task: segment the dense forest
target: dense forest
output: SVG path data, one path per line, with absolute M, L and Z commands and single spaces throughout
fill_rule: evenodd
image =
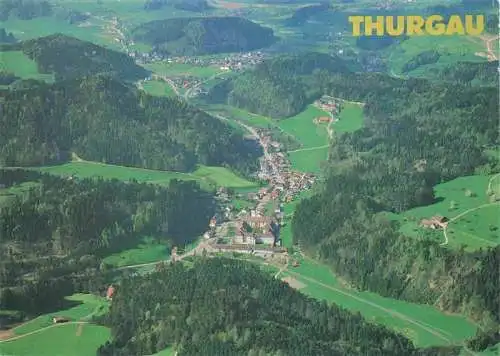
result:
M 294 240 L 329 264 L 337 274 L 353 282 L 361 289 L 366 289 L 388 296 L 416 302 L 434 304 L 444 310 L 465 313 L 488 327 L 500 322 L 500 292 L 499 279 L 500 247 L 472 253 L 442 248 L 438 243 L 401 236 L 396 223 L 391 223 L 381 216 L 383 211 L 401 212 L 413 207 L 430 204 L 435 201 L 433 188 L 435 184 L 479 171 L 485 173 L 500 172 L 499 163 L 483 153 L 485 148 L 499 146 L 498 120 L 498 87 L 473 87 L 413 79 L 405 81 L 378 74 L 341 73 L 328 76 L 318 76 L 325 93 L 340 98 L 365 102 L 366 128 L 336 138 L 331 148 L 326 182 L 321 193 L 300 203 L 293 219 Z
M 152 45 L 155 51 L 175 56 L 198 55 L 250 51 L 266 47 L 274 43 L 276 39 L 272 29 L 263 27 L 251 21 L 237 17 L 194 17 L 190 18 L 174 18 L 149 22 L 139 26 L 132 31 L 133 40 Z
M 490 62 L 460 62 L 446 67 L 440 70 L 435 71 L 433 77 L 438 80 L 454 82 L 454 83 L 471 86 L 497 86 L 499 82 L 499 74 L 498 69 L 499 65 L 499 61 L 494 61 Z
M 245 72 L 235 78 L 227 80 L 213 87 L 208 95 L 207 100 L 213 102 L 223 102 L 256 113 L 275 118 L 280 118 L 292 116 L 300 112 L 320 94 L 319 88 L 312 73 L 323 70 L 327 74 L 337 72 L 348 72 L 353 64 L 329 55 L 318 53 L 304 53 L 306 54 L 282 56 L 264 61 L 255 68 Z
M 261 154 L 253 141 L 248 141 L 226 124 L 176 98 L 163 98 L 150 96 L 109 76 L 93 76 L 51 84 L 43 84 L 33 89 L 0 92 L 0 126 L 0 166 L 35 166 L 66 161 L 73 151 L 86 160 L 163 170 L 188 171 L 195 169 L 197 164 L 230 167 L 241 173 L 249 173 L 258 167 L 258 158 Z
M 20 50 L 37 63 L 38 69 L 41 73 L 55 73 L 55 80 L 65 80 L 89 75 L 100 74 L 114 75 L 122 79 L 135 80 L 144 78 L 150 74 L 143 68 L 135 64 L 134 60 L 125 54 L 108 49 L 98 45 L 61 34 L 55 34 L 48 36 L 34 39 L 10 45 L 4 45 L 2 50 Z
M 101 263 L 103 256 L 137 245 L 143 236 L 152 236 L 166 244 L 183 245 L 192 241 L 205 231 L 215 208 L 213 195 L 202 191 L 196 182 L 172 180 L 167 187 L 162 187 L 131 182 L 125 183 L 114 180 L 67 179 L 44 174 L 32 170 L 0 170 L 0 184 L 3 193 L 0 200 L 0 309 L 19 310 L 33 314 L 50 308 L 61 302 L 61 298 L 76 291 L 93 290 L 87 284 L 99 286 L 91 281 L 93 275 L 102 275 L 107 267 Z M 11 195 L 5 195 L 5 190 L 12 191 Z
M 331 8 L 331 4 L 326 2 L 325 3 L 304 6 L 297 9 L 290 18 L 286 19 L 285 24 L 288 26 L 301 26 L 313 16 L 317 14 L 320 14 L 327 11 Z
M 214 356 L 283 355 L 294 356 L 315 355 L 319 356 L 374 355 L 396 356 L 427 355 L 458 355 L 458 348 L 428 349 L 416 349 L 408 339 L 385 328 L 366 321 L 359 315 L 309 298 L 262 271 L 258 267 L 247 262 L 220 258 L 198 258 L 192 268 L 178 263 L 164 268 L 150 275 L 125 278 L 119 285 L 109 313 L 101 322 L 112 328 L 113 341 L 102 346 L 97 353 L 102 356 L 150 355 L 170 346 L 175 346 L 178 356 Z
M 23 20 L 30 20 L 38 17 L 49 16 L 52 14 L 52 6 L 49 1 L 43 0 L 0 0 L 0 21 L 7 21 L 10 17 L 14 17 Z

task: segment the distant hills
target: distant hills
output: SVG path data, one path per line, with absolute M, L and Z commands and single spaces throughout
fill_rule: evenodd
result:
M 249 173 L 258 167 L 257 157 L 262 153 L 257 151 L 253 142 L 247 141 L 231 127 L 201 111 L 189 106 L 185 102 L 175 99 L 152 97 L 112 77 L 100 75 L 60 82 L 51 85 L 42 84 L 32 89 L 0 92 L 0 128 L 0 166 L 38 166 L 68 161 L 71 152 L 75 152 L 85 160 L 162 170 L 191 171 L 199 164 L 218 166 L 227 166 L 240 173 Z
M 20 50 L 37 63 L 40 73 L 55 73 L 55 80 L 66 80 L 90 75 L 101 74 L 107 74 L 119 77 L 121 79 L 126 79 L 135 80 L 146 76 L 150 73 L 143 68 L 135 64 L 134 60 L 125 54 L 96 45 L 90 42 L 80 40 L 75 38 L 60 34 L 56 34 L 48 36 L 34 39 L 2 47 L 3 50 Z
M 167 54 L 180 56 L 187 55 L 199 55 L 247 51 L 255 50 L 269 46 L 277 40 L 272 29 L 264 27 L 246 19 L 235 17 L 193 17 L 189 18 L 176 18 L 149 22 L 141 25 L 132 31 L 133 40 L 152 45 L 156 51 Z

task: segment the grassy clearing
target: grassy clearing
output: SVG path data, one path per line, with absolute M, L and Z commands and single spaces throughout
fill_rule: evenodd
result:
M 86 178 L 101 177 L 105 179 L 118 179 L 124 181 L 129 181 L 134 179 L 140 182 L 148 182 L 167 186 L 171 179 L 190 180 L 198 180 L 198 178 L 190 174 L 174 172 L 151 170 L 139 168 L 113 165 L 95 162 L 83 161 L 67 163 L 55 166 L 47 166 L 38 168 L 40 171 L 61 176 L 69 176 L 74 175 L 81 178 Z
M 248 188 L 255 187 L 256 184 L 238 176 L 228 169 L 223 167 L 217 167 L 201 166 L 192 174 L 196 177 L 202 179 L 206 179 L 211 182 L 213 182 L 217 185 L 220 186 L 236 188 Z
M 16 340 L 0 343 L 0 352 L 6 355 L 25 356 L 31 356 L 35 355 L 40 356 L 88 356 L 95 355 L 97 348 L 111 338 L 111 333 L 108 328 L 101 326 L 89 324 L 82 325 L 68 324 L 58 324 L 57 326 L 51 327 L 41 332 L 32 334 Z
M 189 64 L 175 63 L 159 62 L 144 65 L 145 68 L 157 74 L 169 77 L 170 76 L 190 76 L 202 78 L 209 78 L 215 75 L 220 72 L 220 69 L 214 66 L 196 66 Z
M 442 231 L 433 231 L 419 227 L 420 219 L 429 218 L 435 215 L 441 215 L 451 219 L 459 217 L 448 224 L 447 234 L 449 241 L 448 245 L 453 248 L 459 248 L 462 244 L 467 246 L 467 250 L 475 250 L 483 247 L 494 246 L 500 242 L 500 222 L 498 218 L 500 214 L 500 204 L 492 204 L 487 193 L 488 186 L 491 176 L 475 176 L 461 177 L 446 183 L 440 184 L 435 187 L 436 196 L 439 202 L 431 205 L 412 209 L 401 214 L 389 214 L 390 217 L 401 222 L 401 231 L 407 235 L 418 238 L 435 239 L 444 243 L 444 236 Z M 493 183 L 496 183 L 498 178 L 494 178 Z M 491 184 L 496 189 L 497 185 Z
M 72 321 L 88 321 L 93 316 L 105 313 L 109 305 L 107 301 L 104 298 L 88 294 L 76 294 L 66 298 L 69 308 L 59 310 L 56 312 L 44 314 L 36 318 L 13 329 L 15 335 L 22 335 L 30 333 L 49 326 L 53 325 L 52 318 L 55 316 L 63 316 L 68 318 Z
M 227 105 L 210 105 L 207 111 L 217 112 L 224 116 L 227 116 L 236 120 L 240 120 L 245 123 L 255 127 L 267 128 L 270 125 L 275 126 L 272 119 L 256 114 L 234 107 Z
M 194 173 L 185 173 L 153 170 L 131 167 L 120 166 L 94 162 L 82 161 L 76 161 L 60 165 L 40 167 L 36 169 L 44 172 L 61 176 L 69 176 L 74 175 L 81 178 L 86 178 L 101 177 L 105 179 L 118 179 L 124 181 L 135 180 L 139 182 L 166 185 L 173 179 L 186 180 L 197 180 L 204 189 L 211 189 L 215 186 L 222 186 L 234 188 L 249 187 L 253 187 L 255 184 L 240 177 L 235 174 L 228 169 L 223 167 L 216 167 L 200 166 Z
M 289 153 L 289 157 L 292 167 L 300 171 L 306 172 L 317 173 L 321 173 L 321 163 L 327 160 L 328 154 L 328 147 L 321 147 L 316 149 L 308 150 L 300 150 L 293 152 Z
M 304 111 L 293 117 L 283 119 L 278 122 L 278 126 L 287 133 L 297 138 L 299 142 L 301 142 L 304 148 L 310 148 L 322 146 L 328 144 L 328 135 L 324 126 L 316 125 L 313 121 L 314 119 L 321 116 L 328 116 L 328 114 L 322 110 L 310 104 Z
M 113 254 L 104 258 L 103 262 L 115 267 L 120 267 L 132 265 L 150 263 L 165 259 L 170 256 L 170 247 L 157 241 L 158 240 L 149 237 L 143 238 L 142 242 L 136 248 L 130 249 Z
M 332 125 L 332 128 L 336 133 L 353 132 L 362 128 L 364 122 L 363 107 L 359 104 L 354 103 L 344 102 L 344 106 L 342 110 L 339 115 L 339 120 Z
M 5 71 L 13 73 L 17 76 L 23 79 L 34 79 L 41 80 L 49 82 L 53 82 L 54 78 L 53 74 L 43 74 L 39 73 L 37 63 L 32 60 L 21 51 L 8 51 L 4 52 L 0 52 L 1 61 L 0 62 L 0 71 Z
M 306 286 L 300 291 L 315 298 L 327 300 L 352 311 L 358 311 L 367 319 L 387 326 L 409 337 L 418 346 L 423 347 L 435 345 L 459 344 L 465 339 L 474 335 L 476 329 L 474 325 L 463 317 L 445 314 L 429 306 L 419 305 L 382 297 L 376 294 L 367 292 L 359 292 L 351 289 L 333 275 L 327 267 L 310 260 L 302 260 L 299 266 L 283 273 L 283 277 L 289 276 L 295 278 Z
M 176 94 L 172 88 L 168 83 L 162 81 L 150 80 L 152 81 L 147 81 L 142 84 L 143 88 L 148 94 L 156 96 L 163 96 L 174 97 L 177 95 Z

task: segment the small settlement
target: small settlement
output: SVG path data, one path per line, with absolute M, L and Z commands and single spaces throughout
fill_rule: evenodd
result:
M 233 251 L 257 254 L 264 257 L 270 254 L 286 254 L 286 249 L 282 247 L 282 241 L 280 235 L 280 231 L 284 221 L 284 204 L 293 200 L 301 193 L 311 188 L 315 181 L 315 175 L 308 173 L 299 172 L 292 170 L 286 153 L 282 152 L 280 143 L 273 140 L 268 130 L 257 130 L 259 142 L 263 147 L 264 155 L 261 159 L 260 170 L 257 177 L 268 184 L 256 192 L 235 194 L 232 198 L 236 198 L 248 202 L 249 206 L 242 209 L 235 209 L 231 202 L 230 194 L 226 189 L 220 188 L 217 193 L 217 199 L 223 207 L 221 212 L 209 221 L 209 230 L 205 234 L 208 243 L 215 249 L 221 251 Z

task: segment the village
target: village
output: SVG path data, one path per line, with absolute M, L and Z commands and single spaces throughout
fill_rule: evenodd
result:
M 158 62 L 181 64 L 187 64 L 200 67 L 205 67 L 209 66 L 216 67 L 221 70 L 240 71 L 256 65 L 263 61 L 265 57 L 264 53 L 260 51 L 228 54 L 222 57 L 214 56 L 199 57 L 183 56 L 169 56 L 162 53 L 154 51 L 148 52 L 141 52 L 133 50 L 127 50 L 127 54 L 136 60 L 137 64 L 141 65 Z

